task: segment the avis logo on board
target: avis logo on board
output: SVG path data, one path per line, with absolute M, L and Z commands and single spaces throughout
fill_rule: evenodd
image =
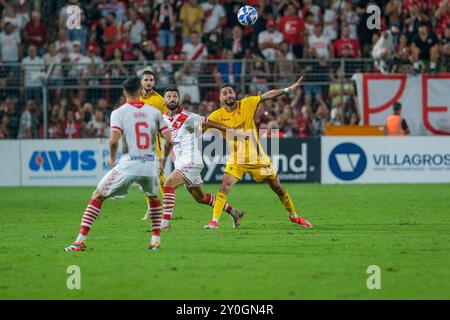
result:
M 38 171 L 41 167 L 45 171 L 60 171 L 65 170 L 66 166 L 70 166 L 70 170 L 74 171 L 83 170 L 88 171 L 92 170 L 96 167 L 96 163 L 93 150 L 87 150 L 82 152 L 76 151 L 37 151 L 33 152 L 29 162 L 29 168 L 34 171 Z

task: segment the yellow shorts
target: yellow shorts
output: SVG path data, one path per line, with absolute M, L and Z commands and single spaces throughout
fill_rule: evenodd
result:
M 227 164 L 225 172 L 235 177 L 241 181 L 243 176 L 245 173 L 250 173 L 256 182 L 259 182 L 267 180 L 275 180 L 277 176 L 277 172 L 276 171 L 271 163 L 267 164 Z

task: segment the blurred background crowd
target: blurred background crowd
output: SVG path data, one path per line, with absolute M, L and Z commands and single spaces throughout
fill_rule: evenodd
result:
M 128 76 L 149 69 L 157 74 L 157 91 L 173 83 L 178 86 L 186 109 L 206 116 L 218 107 L 218 86 L 223 83 L 232 83 L 241 96 L 263 92 L 275 86 L 294 82 L 299 74 L 305 74 L 306 83 L 302 90 L 292 96 L 284 96 L 259 108 L 255 120 L 259 128 L 279 128 L 282 137 L 299 137 L 320 136 L 326 123 L 358 125 L 360 119 L 351 75 L 355 72 L 406 73 L 411 74 L 448 72 L 450 51 L 450 0 L 254 0 L 246 1 L 224 0 L 91 0 L 0 0 L 0 138 L 37 138 L 43 136 L 42 117 L 44 102 L 48 105 L 48 137 L 56 138 L 109 137 L 108 124 L 111 111 L 123 103 L 120 84 Z M 236 13 L 244 3 L 256 7 L 260 15 L 254 26 L 244 28 L 237 22 Z M 371 14 L 365 9 L 371 4 L 379 5 L 382 16 L 380 30 L 366 28 Z M 48 98 L 43 96 L 43 77 L 47 77 Z

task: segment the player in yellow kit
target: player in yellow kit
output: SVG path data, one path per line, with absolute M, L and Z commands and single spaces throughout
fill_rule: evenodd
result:
M 222 107 L 211 114 L 208 119 L 215 122 L 220 123 L 234 129 L 241 129 L 243 133 L 240 138 L 227 131 L 226 138 L 230 154 L 226 167 L 220 190 L 216 196 L 216 200 L 213 210 L 213 219 L 204 227 L 207 229 L 217 229 L 219 220 L 229 192 L 234 185 L 248 172 L 252 175 L 256 182 L 266 181 L 271 188 L 278 196 L 280 200 L 288 212 L 290 221 L 298 224 L 306 228 L 312 228 L 311 224 L 296 213 L 292 200 L 289 194 L 280 182 L 277 173 L 273 167 L 269 157 L 264 152 L 259 142 L 259 137 L 254 120 L 255 113 L 260 103 L 297 90 L 301 85 L 303 79 L 303 75 L 296 83 L 286 88 L 273 90 L 267 92 L 259 96 L 251 96 L 237 101 L 235 92 L 231 85 L 222 85 L 220 88 L 220 103 Z M 241 139 L 243 135 L 246 139 Z
M 147 70 L 142 73 L 141 79 L 141 92 L 140 97 L 142 101 L 149 105 L 154 107 L 164 114 L 168 111 L 163 98 L 159 93 L 154 90 L 156 83 L 156 76 L 151 70 Z M 162 136 L 158 133 L 156 140 L 156 152 L 157 156 L 160 160 L 160 166 L 163 159 L 163 155 L 161 141 Z M 163 188 L 164 184 L 166 180 L 164 175 L 163 168 L 161 168 L 160 173 L 160 189 L 161 195 L 164 195 Z M 146 198 L 149 206 L 150 204 L 146 196 Z M 147 216 L 147 213 L 144 218 L 144 220 Z

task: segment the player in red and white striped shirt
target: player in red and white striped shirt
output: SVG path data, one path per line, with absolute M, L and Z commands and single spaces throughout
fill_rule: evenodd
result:
M 167 114 L 163 116 L 165 121 L 172 133 L 175 169 L 167 179 L 164 186 L 164 201 L 162 226 L 162 230 L 169 228 L 169 222 L 172 217 L 173 211 L 175 204 L 175 189 L 184 184 L 195 200 L 199 203 L 214 207 L 215 199 L 215 195 L 206 193 L 203 188 L 203 181 L 201 176 L 201 172 L 204 166 L 202 157 L 201 142 L 201 134 L 204 129 L 216 129 L 224 132 L 232 128 L 209 120 L 197 114 L 183 110 L 180 104 L 180 96 L 177 88 L 167 88 L 164 93 L 164 102 L 169 110 Z M 234 228 L 240 225 L 240 219 L 244 216 L 244 211 L 233 207 L 227 203 L 223 210 L 232 216 Z M 143 219 L 149 219 L 148 214 Z
M 152 223 L 152 236 L 149 249 L 157 249 L 160 245 L 160 237 L 162 210 L 161 203 L 157 196 L 159 189 L 159 164 L 156 154 L 156 136 L 159 131 L 166 140 L 164 162 L 169 154 L 172 146 L 170 130 L 163 121 L 161 112 L 139 100 L 140 94 L 140 78 L 132 76 L 123 83 L 127 102 L 119 108 L 113 111 L 111 115 L 111 121 L 110 156 L 109 163 L 112 168 L 99 183 L 83 215 L 79 235 L 73 244 L 67 247 L 64 251 L 84 251 L 86 239 L 92 225 L 100 213 L 103 201 L 109 198 L 121 198 L 125 197 L 131 185 L 136 182 L 149 200 L 149 213 Z M 116 165 L 116 156 L 118 144 L 122 138 L 126 144 L 127 148 Z

